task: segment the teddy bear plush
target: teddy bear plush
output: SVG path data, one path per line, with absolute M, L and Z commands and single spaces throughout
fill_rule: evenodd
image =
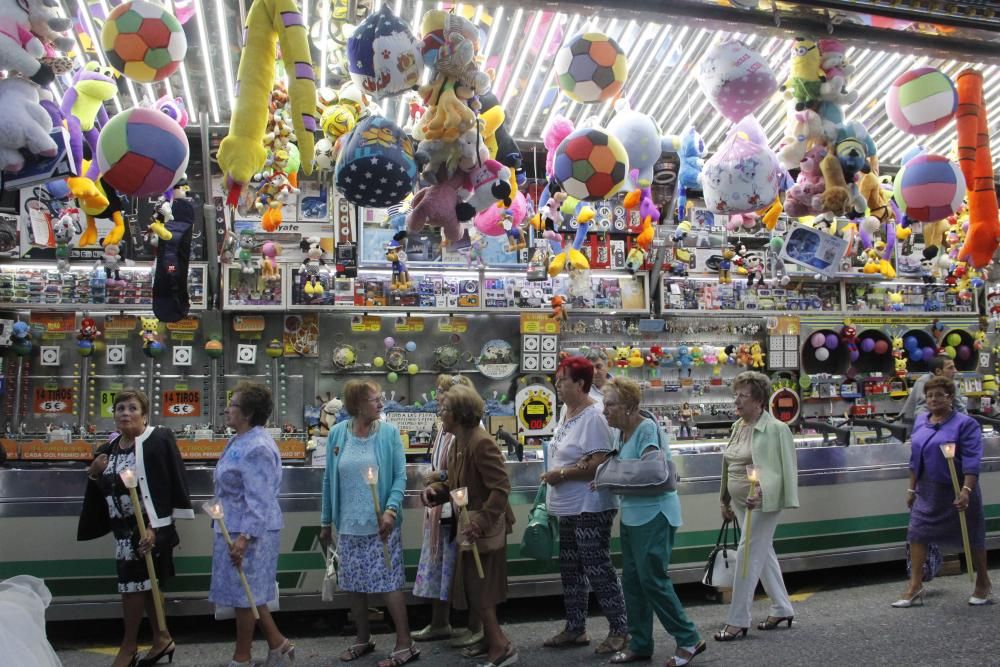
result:
M 786 118 L 785 134 L 778 149 L 778 157 L 781 164 L 785 169 L 792 169 L 798 166 L 809 148 L 817 142 L 822 142 L 824 138 L 823 122 L 818 113 L 810 109 L 805 109 L 800 111 L 789 111 Z
M 821 208 L 836 215 L 846 215 L 851 209 L 852 197 L 840 162 L 835 154 L 831 153 L 824 156 L 820 162 L 820 168 L 824 181 L 824 190 L 820 197 Z
M 0 80 L 0 108 L 5 109 L 0 125 L 0 169 L 5 172 L 19 172 L 24 166 L 26 160 L 20 149 L 24 149 L 29 153 L 46 157 L 53 157 L 58 153 L 58 147 L 50 135 L 53 128 L 51 116 L 39 104 L 38 88 L 26 79 L 15 77 Z
M 820 169 L 820 162 L 827 154 L 826 148 L 820 145 L 816 145 L 808 150 L 802 158 L 799 164 L 799 174 L 794 185 L 787 191 L 784 205 L 785 211 L 790 217 L 800 217 L 818 212 L 819 198 L 825 188 L 824 179 Z

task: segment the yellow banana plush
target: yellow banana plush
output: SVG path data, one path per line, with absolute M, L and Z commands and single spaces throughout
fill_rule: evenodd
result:
M 239 196 L 239 191 L 264 165 L 267 153 L 262 143 L 268 118 L 268 101 L 275 79 L 274 64 L 276 56 L 276 44 L 280 43 L 282 58 L 289 77 L 288 91 L 292 109 L 292 121 L 301 155 L 312 156 L 314 151 L 313 133 L 317 130 L 315 73 L 311 59 L 307 32 L 302 17 L 294 0 L 254 0 L 246 20 L 246 36 L 237 75 L 236 103 L 231 117 L 229 133 L 221 142 L 218 153 L 218 163 L 232 186 L 229 199 Z M 312 170 L 311 160 L 303 160 L 301 169 L 308 175 Z

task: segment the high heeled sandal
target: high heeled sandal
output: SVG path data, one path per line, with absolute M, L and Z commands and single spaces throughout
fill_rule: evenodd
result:
M 792 627 L 794 616 L 776 617 L 768 616 L 768 618 L 757 625 L 758 630 L 767 631 L 773 630 L 779 627 L 781 623 L 786 622 L 788 628 Z
M 168 662 L 172 664 L 172 660 L 176 647 L 175 643 L 173 640 L 156 654 L 149 653 L 143 658 L 138 660 L 135 667 L 149 667 L 156 664 L 165 656 L 168 658 Z
M 367 642 L 352 644 L 342 653 L 339 658 L 342 662 L 348 662 L 356 660 L 374 651 L 375 649 L 375 643 L 372 639 Z
M 745 627 L 738 628 L 736 633 L 730 633 L 727 628 L 731 626 L 727 626 L 720 631 L 714 634 L 713 637 L 715 641 L 724 642 L 733 641 L 740 638 L 746 638 L 749 628 Z
M 921 587 L 918 591 L 908 598 L 902 598 L 890 604 L 894 608 L 909 608 L 917 605 L 918 601 L 920 605 L 922 605 L 925 592 L 925 588 Z
M 275 649 L 270 649 L 264 667 L 284 667 L 286 657 L 289 662 L 294 662 L 295 658 L 295 646 L 287 638 L 282 645 Z
M 700 640 L 689 652 L 687 649 L 680 648 L 689 654 L 686 658 L 676 654 L 668 660 L 665 667 L 683 667 L 690 664 L 696 657 L 707 649 L 707 645 L 704 640 Z

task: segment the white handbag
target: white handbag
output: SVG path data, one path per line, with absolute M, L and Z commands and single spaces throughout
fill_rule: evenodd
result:
M 326 562 L 326 569 L 322 585 L 321 594 L 322 601 L 330 602 L 334 600 L 334 596 L 338 586 L 338 580 L 339 558 L 335 548 L 331 547 L 328 551 Z
M 719 533 L 716 545 L 708 557 L 702 581 L 703 584 L 717 588 L 732 588 L 734 580 L 737 561 L 737 545 L 739 541 L 739 528 L 738 523 L 734 517 L 732 522 L 724 521 Z M 733 540 L 731 545 L 728 540 L 728 528 L 731 522 L 733 526 Z

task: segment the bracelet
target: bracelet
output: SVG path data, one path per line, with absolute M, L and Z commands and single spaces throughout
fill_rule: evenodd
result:
M 967 486 L 964 485 L 961 487 L 963 491 L 964 490 L 968 491 L 971 494 L 973 491 L 973 489 Z
M 560 480 L 565 480 L 565 468 L 560 468 L 559 472 L 560 474 Z
M 253 536 L 249 534 L 244 532 L 245 533 L 240 533 L 240 536 L 249 542 L 253 540 Z
M 391 513 L 394 518 L 398 518 L 398 513 L 396 509 L 396 508 L 389 506 L 391 507 L 386 507 L 386 512 Z
M 917 495 L 917 492 L 913 489 L 907 489 L 907 493 L 914 495 Z
M 98 476 L 88 474 L 88 479 L 95 482 L 99 480 Z

